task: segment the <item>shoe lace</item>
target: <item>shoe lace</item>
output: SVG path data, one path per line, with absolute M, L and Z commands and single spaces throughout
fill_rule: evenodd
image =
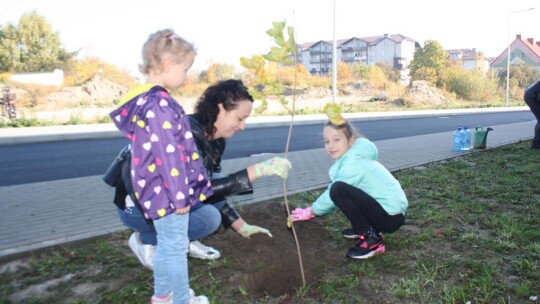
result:
M 150 263 L 154 263 L 153 262 L 155 255 L 155 250 L 156 250 L 155 246 L 151 245 L 143 245 L 145 256 L 145 257 Z

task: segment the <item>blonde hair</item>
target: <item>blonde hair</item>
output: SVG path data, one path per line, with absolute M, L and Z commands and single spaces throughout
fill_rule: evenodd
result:
M 169 58 L 176 63 L 180 63 L 185 59 L 187 54 L 192 53 L 196 55 L 195 46 L 176 34 L 172 29 L 164 29 L 151 34 L 143 46 L 142 55 L 143 63 L 139 67 L 140 73 L 147 75 L 151 71 L 161 72 L 162 63 L 165 59 Z

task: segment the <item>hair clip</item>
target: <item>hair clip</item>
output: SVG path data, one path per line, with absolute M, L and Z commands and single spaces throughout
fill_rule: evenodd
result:
M 341 114 L 341 108 L 339 105 L 331 103 L 327 103 L 323 109 L 331 123 L 335 125 L 341 125 L 346 124 L 346 121 Z
M 176 39 L 180 39 L 180 35 L 179 37 L 176 33 L 172 32 L 174 33 L 169 34 L 168 37 L 171 41 L 175 40 Z

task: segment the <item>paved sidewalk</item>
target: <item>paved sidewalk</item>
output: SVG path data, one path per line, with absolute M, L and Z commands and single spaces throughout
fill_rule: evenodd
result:
M 27 252 L 74 241 L 78 241 L 101 236 L 126 229 L 117 217 L 113 203 L 113 189 L 102 182 L 101 176 L 85 177 L 12 186 L 0 187 L 0 196 L 2 202 L 0 206 L 0 261 L 10 259 Z M 390 171 L 394 171 L 431 162 L 458 156 L 464 153 L 452 152 L 452 131 L 380 141 L 374 141 L 379 150 L 379 159 Z M 297 193 L 325 187 L 328 182 L 328 169 L 332 162 L 322 148 L 296 152 L 290 152 L 288 156 L 293 166 L 286 184 L 289 194 Z M 488 149 L 532 138 L 535 121 L 491 126 L 494 130 L 488 134 Z M 231 199 L 237 206 L 283 197 L 283 182 L 277 177 L 269 177 L 255 181 L 253 194 L 233 197 Z M 223 161 L 223 172 L 234 172 L 271 156 L 267 154 L 258 156 Z

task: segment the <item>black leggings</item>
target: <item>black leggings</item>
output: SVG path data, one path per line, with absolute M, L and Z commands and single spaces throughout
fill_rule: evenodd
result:
M 405 218 L 403 214 L 389 215 L 376 200 L 362 190 L 343 182 L 338 182 L 333 183 L 330 189 L 330 197 L 334 203 L 343 213 L 347 217 L 356 233 L 361 234 L 372 228 L 378 232 L 390 233 L 395 231 L 404 224 Z

